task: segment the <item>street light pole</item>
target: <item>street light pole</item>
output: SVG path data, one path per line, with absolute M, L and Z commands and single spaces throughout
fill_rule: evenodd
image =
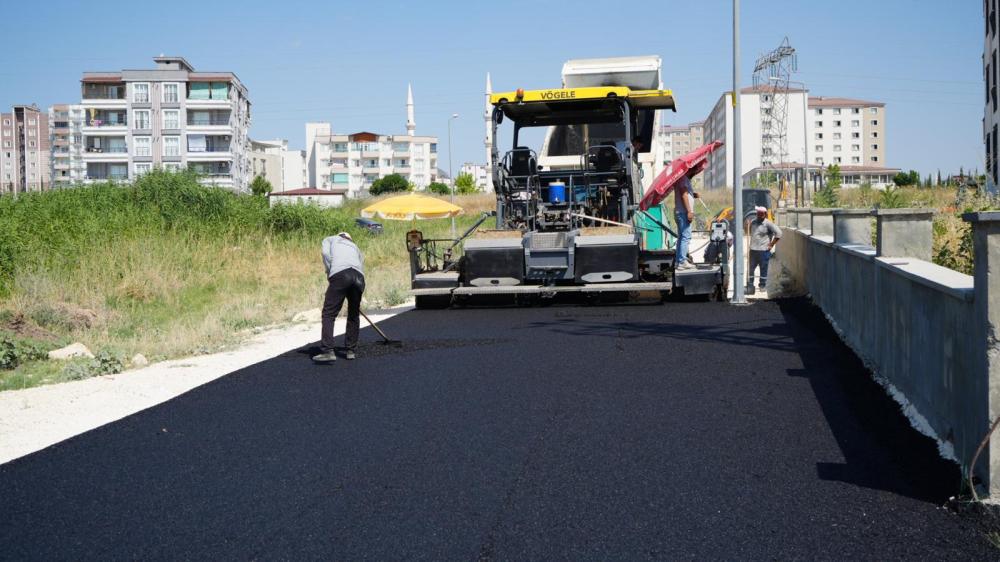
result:
M 732 93 L 734 138 L 731 147 L 733 154 L 733 175 L 734 255 L 733 273 L 734 291 L 732 302 L 736 304 L 745 304 L 743 259 L 743 220 L 741 142 L 740 89 L 740 49 L 739 26 L 740 4 L 739 0 L 733 0 L 733 89 Z
M 448 148 L 449 170 L 449 178 L 451 182 L 450 199 L 452 204 L 454 204 L 455 196 L 455 180 L 452 165 L 452 149 L 451 124 L 453 120 L 460 116 L 456 113 L 448 119 Z M 451 218 L 451 233 L 453 240 L 456 236 L 456 221 L 454 215 Z

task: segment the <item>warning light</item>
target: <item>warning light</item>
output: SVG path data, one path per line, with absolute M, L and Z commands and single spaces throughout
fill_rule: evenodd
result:
M 519 87 L 516 91 L 516 99 L 519 101 L 523 100 L 524 96 L 524 89 Z

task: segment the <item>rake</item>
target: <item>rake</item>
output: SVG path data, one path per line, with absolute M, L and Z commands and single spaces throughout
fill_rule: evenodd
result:
M 403 346 L 401 340 L 393 340 L 388 337 L 381 328 L 378 327 L 363 311 L 359 311 L 372 328 L 374 328 L 377 332 L 383 339 L 382 344 L 397 347 Z

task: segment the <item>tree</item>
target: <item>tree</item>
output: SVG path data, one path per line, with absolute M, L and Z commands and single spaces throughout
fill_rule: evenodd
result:
M 273 191 L 273 186 L 267 179 L 262 176 L 258 175 L 252 181 L 250 185 L 251 191 L 254 196 L 265 196 Z
M 466 173 L 460 173 L 454 181 L 456 192 L 460 194 L 470 194 L 478 191 L 478 187 L 476 186 L 474 177 L 470 174 Z
M 824 184 L 820 191 L 817 192 L 814 198 L 814 205 L 821 208 L 827 208 L 836 207 L 839 202 L 838 192 L 841 186 L 842 180 L 839 166 L 835 165 L 830 165 L 826 171 Z
M 912 179 L 908 173 L 900 172 L 893 177 L 893 183 L 897 186 L 906 186 L 911 185 Z
M 399 174 L 390 174 L 374 181 L 369 191 L 373 195 L 378 195 L 386 193 L 410 191 L 410 184 L 404 177 Z
M 937 186 L 941 186 L 942 184 L 942 179 L 940 170 L 938 170 L 937 173 L 937 177 L 936 184 Z
M 427 186 L 427 190 L 433 193 L 441 195 L 448 195 L 450 192 L 450 188 L 445 184 L 441 182 L 433 182 Z

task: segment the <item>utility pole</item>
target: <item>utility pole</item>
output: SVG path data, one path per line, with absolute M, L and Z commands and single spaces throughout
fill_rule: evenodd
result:
M 451 128 L 451 122 L 459 116 L 456 112 L 448 119 L 448 148 L 449 170 L 449 178 L 451 182 L 451 195 L 450 199 L 452 204 L 454 204 L 455 196 L 455 180 L 452 165 L 452 151 Z M 456 221 L 454 215 L 451 218 L 451 231 L 452 239 L 456 239 Z
M 733 168 L 734 259 L 733 270 L 734 292 L 732 302 L 736 304 L 746 304 L 744 291 L 743 246 L 743 203 L 742 199 L 741 156 L 740 78 L 740 49 L 739 26 L 740 4 L 739 0 L 733 0 L 733 100 L 734 138 L 730 148 L 733 152 Z

